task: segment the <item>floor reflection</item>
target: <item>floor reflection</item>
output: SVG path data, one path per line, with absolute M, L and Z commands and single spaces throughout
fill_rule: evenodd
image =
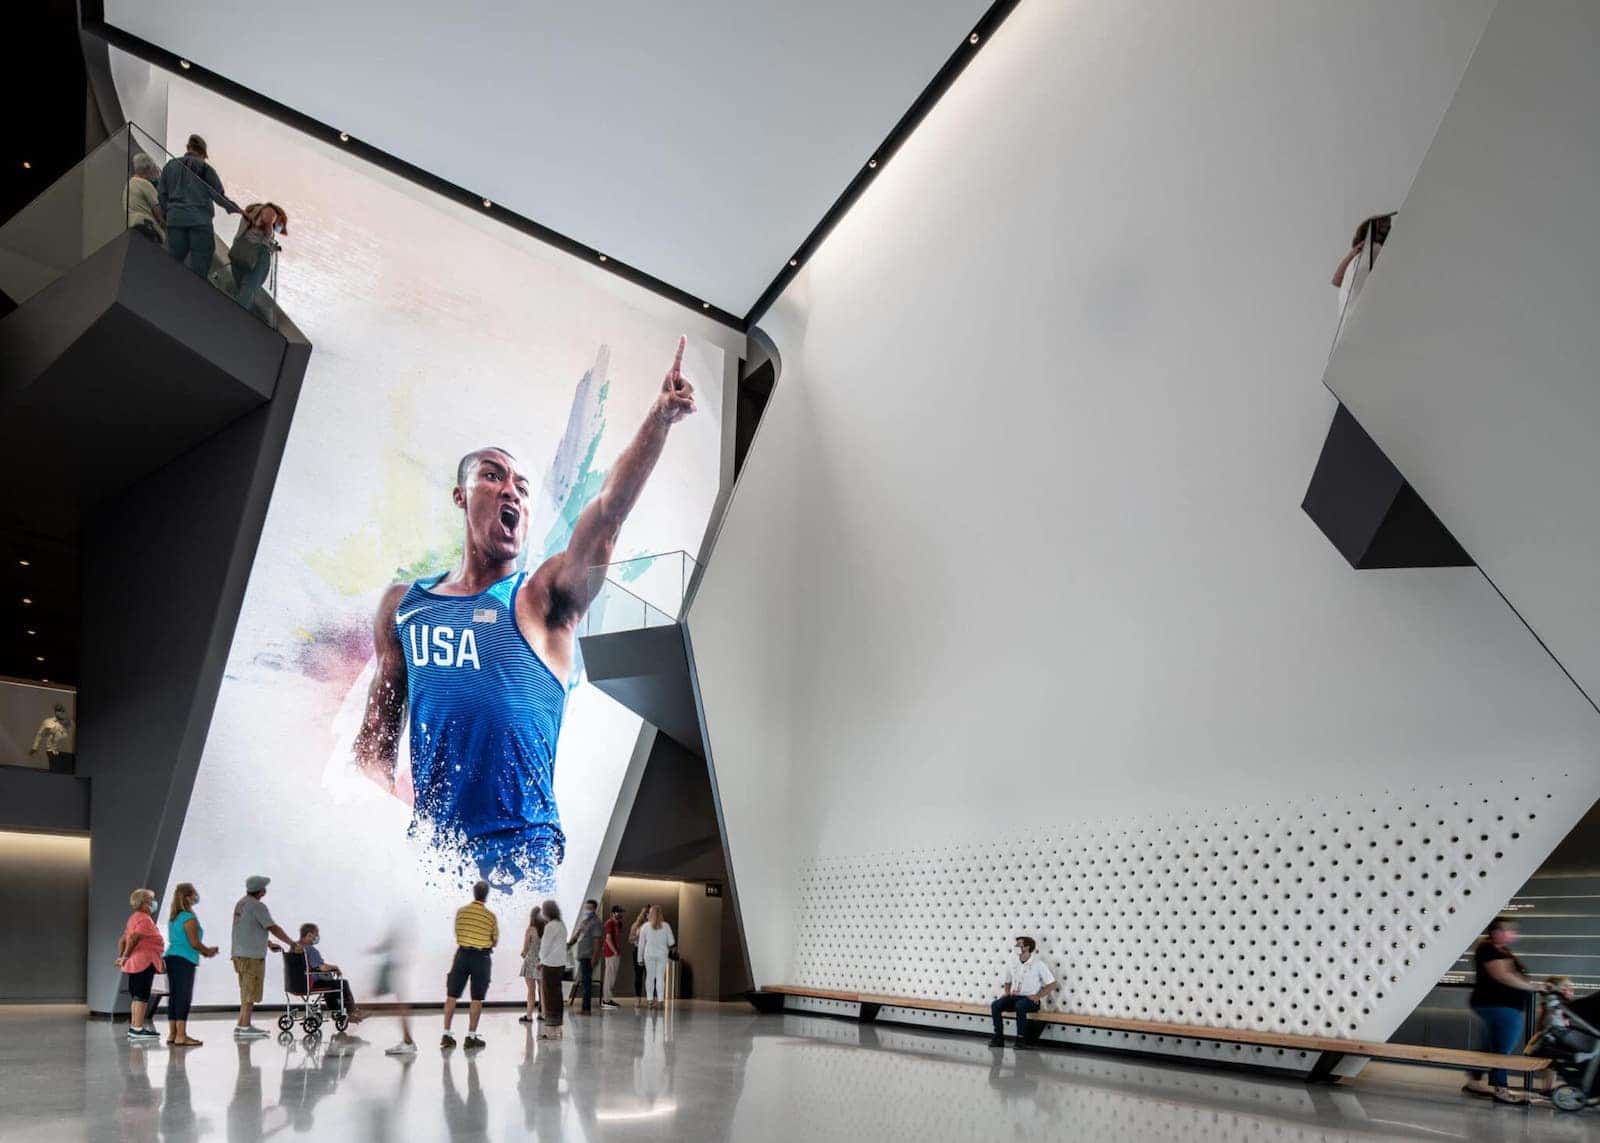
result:
M 197 1020 L 193 1028 L 208 1044 L 186 1051 L 128 1044 L 120 1029 L 67 1010 L 0 1011 L 0 1138 L 38 1140 L 225 1140 L 242 1143 L 299 1136 L 355 1140 L 730 1140 L 781 1143 L 788 1140 L 1122 1139 L 1294 1143 L 1419 1139 L 1554 1141 L 1600 1138 L 1600 1116 L 1502 1109 L 1460 1098 L 1458 1077 L 1415 1069 L 1373 1070 L 1354 1086 L 1314 1087 L 1296 1081 L 1071 1051 L 991 1052 L 980 1038 L 806 1016 L 758 1017 L 743 1006 L 687 1006 L 667 1015 L 622 1011 L 569 1020 L 564 1041 L 541 1041 L 510 1012 L 485 1015 L 483 1051 L 439 1050 L 437 1016 L 418 1020 L 418 1056 L 386 1057 L 396 1023 L 381 1016 L 360 1026 L 361 1036 L 232 1043 L 225 1018 Z

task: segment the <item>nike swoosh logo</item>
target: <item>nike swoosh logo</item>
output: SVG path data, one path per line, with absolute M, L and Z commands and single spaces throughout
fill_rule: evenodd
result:
M 413 616 L 422 610 L 424 610 L 426 605 L 422 606 L 405 613 L 397 613 L 395 618 L 397 623 L 405 623 Z

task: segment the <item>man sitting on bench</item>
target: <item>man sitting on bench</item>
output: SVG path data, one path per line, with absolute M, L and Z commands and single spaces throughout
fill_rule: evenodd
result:
M 1008 1011 L 1015 1011 L 1017 1029 L 1015 1048 L 1031 1049 L 1033 1045 L 1029 1036 L 1027 1013 L 1038 1011 L 1043 998 L 1056 988 L 1056 979 L 1049 966 L 1035 954 L 1036 944 L 1032 937 L 1022 936 L 1016 938 L 1017 960 L 1009 965 L 1001 996 L 991 1003 L 994 1033 L 989 1042 L 990 1047 L 1004 1047 L 1003 1014 Z

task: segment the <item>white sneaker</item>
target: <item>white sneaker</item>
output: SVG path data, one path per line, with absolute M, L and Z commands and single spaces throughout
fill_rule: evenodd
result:
M 268 1032 L 251 1025 L 244 1027 L 235 1026 L 233 1033 L 236 1039 L 250 1039 L 267 1038 Z
M 404 1041 L 386 1050 L 386 1055 L 395 1056 L 406 1056 L 415 1055 L 418 1050 L 415 1042 L 404 1042 Z

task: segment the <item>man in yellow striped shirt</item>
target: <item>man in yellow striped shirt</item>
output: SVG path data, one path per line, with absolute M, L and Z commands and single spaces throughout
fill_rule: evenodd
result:
M 485 1042 L 476 1033 L 490 978 L 491 952 L 498 942 L 499 933 L 497 917 L 485 904 L 491 887 L 481 879 L 473 886 L 474 901 L 456 911 L 454 929 L 457 948 L 447 980 L 447 997 L 444 1008 L 442 1048 L 453 1048 L 457 1043 L 449 1030 L 458 1000 L 470 979 L 469 1027 L 464 1046 L 468 1050 L 482 1048 Z

